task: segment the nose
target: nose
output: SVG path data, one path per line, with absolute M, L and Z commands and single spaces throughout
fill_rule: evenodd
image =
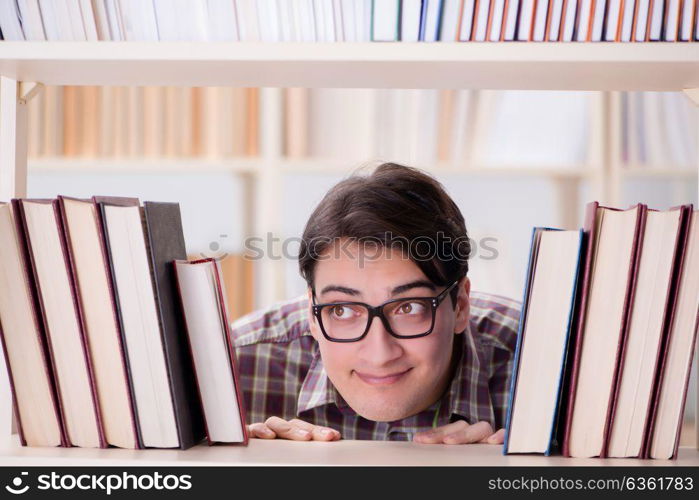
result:
M 367 366 L 378 367 L 389 365 L 402 356 L 404 352 L 400 342 L 387 331 L 379 317 L 373 317 L 369 330 L 364 338 L 360 343 L 361 346 L 358 354 L 362 362 L 366 363 Z

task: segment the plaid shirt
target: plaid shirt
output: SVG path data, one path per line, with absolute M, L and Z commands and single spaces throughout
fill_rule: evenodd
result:
M 288 420 L 296 418 L 315 424 L 337 429 L 344 439 L 377 440 L 412 440 L 414 433 L 462 419 L 468 422 L 488 421 L 496 431 L 504 426 L 519 317 L 520 303 L 499 296 L 472 293 L 470 299 L 471 320 L 465 335 L 454 336 L 460 359 L 448 390 L 440 400 L 420 413 L 395 422 L 375 422 L 359 416 L 346 403 L 330 381 L 324 369 L 317 342 L 311 335 L 308 322 L 308 301 L 305 295 L 244 316 L 233 323 L 232 330 L 248 423 L 263 422 L 272 415 Z

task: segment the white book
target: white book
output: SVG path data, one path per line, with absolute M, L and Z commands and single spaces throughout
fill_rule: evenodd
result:
M 316 42 L 316 37 L 313 7 L 313 0 L 301 0 L 295 4 L 299 10 L 300 29 L 301 41 L 308 42 Z
M 575 26 L 576 9 L 577 5 L 577 0 L 568 0 L 566 3 L 566 8 L 564 13 L 563 11 L 563 15 L 562 24 L 563 22 L 562 36 L 560 41 L 569 42 L 573 41 L 573 38 Z
M 589 24 L 590 18 L 592 14 L 592 0 L 580 0 L 579 20 L 577 24 L 577 30 L 574 34 L 576 41 L 582 42 L 587 41 L 587 38 L 589 30 Z
M 151 274 L 150 258 L 142 220 L 142 209 L 138 206 L 120 206 L 104 204 L 102 208 L 105 228 L 104 232 L 118 308 L 122 334 L 124 341 L 139 427 L 144 446 L 149 447 L 168 448 L 179 447 L 179 442 L 164 350 L 157 302 Z
M 85 41 L 87 40 L 79 3 L 75 1 L 71 2 L 65 2 L 70 20 L 72 35 L 72 40 L 77 41 Z
M 172 0 L 153 0 L 155 15 L 158 29 L 159 39 L 162 41 L 179 41 L 178 25 L 177 18 L 176 9 L 173 8 Z
M 326 42 L 325 21 L 325 11 L 323 7 L 323 0 L 312 0 L 313 6 L 313 13 L 314 27 L 317 39 L 316 41 L 321 42 Z
M 296 40 L 294 29 L 293 10 L 293 3 L 288 0 L 277 0 L 277 6 L 280 18 L 280 34 L 282 42 L 291 42 Z
M 666 5 L 667 9 L 667 13 L 665 17 L 666 21 L 663 31 L 663 41 L 676 41 L 678 32 L 677 28 L 680 16 L 680 0 L 667 0 Z
M 684 0 L 681 16 L 681 23 L 680 30 L 679 39 L 683 41 L 690 41 L 692 35 L 691 33 L 694 2 L 690 0 Z M 699 18 L 697 18 L 697 22 L 699 23 Z
M 233 0 L 207 0 L 208 28 L 209 37 L 211 41 L 239 41 L 238 31 L 235 7 Z
M 389 42 L 398 40 L 398 20 L 400 5 L 398 0 L 374 0 L 373 5 L 373 10 L 372 41 L 385 41 Z
M 279 22 L 279 17 L 278 6 L 276 0 L 257 0 L 257 8 L 260 30 L 261 41 L 266 42 L 277 42 L 281 41 L 281 28 Z
M 490 29 L 489 40 L 492 41 L 499 41 L 500 39 L 503 21 L 504 12 L 505 0 L 492 0 L 492 20 Z
M 188 41 L 209 41 L 208 28 L 207 0 L 179 0 L 182 8 L 178 9 L 179 13 L 179 23 L 187 28 L 185 38 Z
M 92 4 L 98 38 L 101 41 L 112 41 L 111 36 L 108 17 L 106 7 L 105 0 L 94 0 Z
M 95 41 L 99 40 L 93 7 L 91 0 L 80 0 L 80 10 L 82 17 L 83 24 L 87 41 Z
M 517 40 L 522 41 L 529 41 L 530 28 L 533 22 L 534 16 L 534 0 L 521 0 L 521 7 L 518 24 L 517 36 Z
M 559 41 L 559 33 L 562 21 L 563 0 L 550 0 L 551 4 L 551 18 L 549 32 L 549 40 L 554 41 Z
M 340 41 L 345 41 L 344 34 L 344 29 L 342 19 L 342 9 L 341 0 L 332 0 L 333 21 L 333 25 L 335 36 L 335 41 L 342 42 Z
M 459 18 L 459 11 L 461 7 L 461 0 L 444 0 L 443 6 L 442 17 L 440 32 L 440 41 L 454 41 L 458 40 L 459 28 L 458 24 Z
M 488 14 L 491 0 L 479 0 L 477 3 L 477 11 L 475 14 L 475 26 L 474 41 L 485 41 L 487 34 L 487 26 Z
M 438 40 L 439 32 L 439 21 L 441 4 L 441 0 L 424 0 L 425 4 L 423 7 L 423 18 L 422 25 L 423 23 L 422 34 L 423 32 L 422 40 L 428 42 L 433 42 Z
M 353 0 L 342 0 L 342 17 L 343 25 L 344 41 L 351 42 L 358 41 L 356 35 L 357 31 L 355 25 L 356 24 L 354 2 Z
M 603 31 L 604 23 L 604 18 L 606 6 L 606 0 L 596 0 L 595 5 L 593 16 L 593 20 L 592 35 L 591 41 L 596 42 L 602 41 L 604 35 Z
M 153 3 L 149 1 L 137 0 L 118 0 L 121 17 L 124 28 L 125 39 L 128 41 L 157 41 L 159 40 L 157 23 Z
M 236 0 L 236 8 L 240 40 L 244 42 L 259 42 L 261 38 L 258 14 L 256 6 L 255 0 Z
M 334 8 L 334 0 L 320 0 L 323 12 L 324 21 L 325 40 L 328 42 L 333 42 L 337 41 L 336 24 Z M 338 9 L 338 14 L 340 13 Z
M 474 17 L 475 0 L 463 0 L 463 8 L 461 18 L 461 22 L 459 34 L 459 41 L 470 41 L 471 37 Z M 516 26 L 516 21 L 512 24 Z M 515 11 L 515 17 L 516 15 L 516 9 Z
M 245 421 L 243 409 L 239 403 L 239 396 L 234 366 L 235 358 L 230 331 L 222 274 L 218 262 L 211 259 L 195 262 L 175 261 L 176 278 L 183 308 L 187 334 L 194 364 L 194 375 L 201 399 L 209 442 L 241 442 L 245 440 Z
M 401 9 L 400 38 L 401 41 L 410 42 L 415 42 L 419 41 L 421 8 L 422 4 L 421 0 L 403 0 Z
M 17 4 L 21 18 L 21 28 L 23 32 L 23 39 L 41 41 L 46 39 L 38 0 L 17 0 Z M 8 8 L 7 4 L 11 5 L 13 2 L 2 2 L 0 5 L 0 27 L 5 35 L 5 24 L 8 19 L 12 19 L 11 15 L 3 10 Z M 4 39 L 11 39 L 6 34 Z
M 652 7 L 652 10 L 650 14 L 650 37 L 649 37 L 651 41 L 658 41 L 662 39 L 663 17 L 665 0 L 654 0 Z
M 56 41 L 60 40 L 58 26 L 58 21 L 52 0 L 39 0 L 39 4 L 46 38 L 49 41 Z
M 697 2 L 696 9 L 694 16 L 695 21 L 695 25 L 694 40 L 695 40 L 699 41 L 699 2 Z
M 621 24 L 621 42 L 630 42 L 632 38 L 632 31 L 635 2 L 637 0 L 625 0 L 624 4 L 622 21 Z
M 362 20 L 359 25 L 360 29 L 358 33 L 358 40 L 361 41 L 367 42 L 371 41 L 371 25 L 372 21 L 371 17 L 372 13 L 372 0 L 357 0 L 357 18 Z
M 105 0 L 105 3 L 112 41 L 123 41 L 125 38 L 120 21 L 120 13 L 118 9 L 118 0 Z
M 509 0 L 507 8 L 507 12 L 505 14 L 505 28 L 504 41 L 514 41 L 517 28 L 517 16 L 519 8 L 520 0 Z
M 650 0 L 636 0 L 638 5 L 637 6 L 637 11 L 636 30 L 634 34 L 634 40 L 640 42 L 645 41 L 646 37 L 646 30 L 648 25 L 649 9 L 649 4 Z
M 619 23 L 621 4 L 621 0 L 607 0 L 608 4 L 607 21 L 603 38 L 606 41 L 616 41 L 616 34 Z
M 535 16 L 534 21 L 534 28 L 533 41 L 544 41 L 546 28 L 546 21 L 548 10 L 549 4 L 549 0 L 538 0 L 536 8 Z

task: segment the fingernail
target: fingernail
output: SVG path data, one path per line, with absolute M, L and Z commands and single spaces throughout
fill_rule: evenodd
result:
M 333 434 L 335 431 L 331 429 L 327 428 L 323 428 L 321 431 L 322 434 L 327 434 L 325 435 Z
M 274 432 L 270 429 L 267 428 L 263 430 L 263 433 L 268 436 L 273 436 L 274 434 Z
M 309 431 L 302 429 L 300 429 L 295 432 L 298 434 L 298 435 L 306 437 L 307 436 L 310 434 Z

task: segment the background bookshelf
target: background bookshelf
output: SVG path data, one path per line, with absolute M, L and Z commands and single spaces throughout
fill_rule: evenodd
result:
M 616 206 L 640 196 L 669 203 L 676 198 L 696 202 L 699 129 L 697 113 L 677 91 L 699 87 L 699 54 L 682 44 L 447 44 L 323 44 L 87 42 L 2 42 L 0 52 L 0 198 L 32 194 L 71 182 L 75 190 L 92 190 L 90 183 L 120 188 L 115 176 L 133 175 L 120 186 L 135 191 L 148 184 L 163 183 L 160 192 L 176 198 L 219 182 L 205 197 L 236 199 L 236 204 L 182 207 L 186 232 L 188 226 L 207 226 L 203 216 L 220 209 L 240 218 L 239 228 L 227 235 L 230 240 L 271 233 L 284 237 L 298 236 L 306 211 L 332 183 L 367 161 L 399 160 L 430 170 L 452 190 L 471 194 L 476 201 L 468 205 L 466 220 L 486 219 L 497 204 L 473 194 L 474 186 L 511 186 L 511 192 L 522 191 L 513 202 L 531 216 L 537 210 L 527 208 L 528 196 L 537 197 L 539 181 L 546 184 L 555 212 L 545 223 L 577 228 L 581 209 L 590 198 Z M 182 98 L 175 100 L 201 110 L 201 96 L 214 92 L 206 85 L 246 94 L 245 126 L 243 146 L 224 150 L 202 148 L 202 133 L 187 146 L 170 139 L 171 148 L 150 149 L 118 139 L 124 149 L 92 147 L 85 150 L 37 147 L 35 121 L 48 122 L 36 108 L 51 92 L 67 92 L 62 86 L 127 86 L 115 100 L 122 102 L 121 119 L 129 124 L 128 112 L 141 108 L 142 122 L 152 101 L 145 98 L 147 92 L 166 108 L 168 91 Z M 528 158 L 508 162 L 500 150 L 515 138 L 494 140 L 510 118 L 506 101 L 528 102 L 525 93 L 500 93 L 495 89 L 591 91 L 537 95 L 556 103 L 578 98 L 585 122 L 566 125 L 579 132 L 579 154 L 563 161 Z M 255 262 L 254 299 L 238 308 L 260 307 L 299 292 L 294 261 L 267 259 Z M 667 134 L 639 155 L 638 138 L 658 136 L 658 124 L 641 134 L 629 125 L 638 116 L 680 117 L 682 139 Z M 420 106 L 432 102 L 427 128 L 414 127 L 401 138 L 388 132 L 404 119 L 400 109 Z M 495 266 L 477 268 L 474 280 L 518 298 L 522 287 L 515 281 L 506 286 L 487 282 Z M 355 125 L 367 119 L 373 128 L 359 137 L 344 134 L 351 126 L 329 129 L 355 111 Z M 208 226 L 210 237 L 187 238 L 190 253 L 217 253 L 208 247 L 220 234 Z M 429 151 L 410 149 L 410 142 L 423 141 L 430 122 L 434 124 Z M 197 125 L 213 130 L 220 117 L 211 114 Z M 44 85 L 43 97 L 24 100 L 35 88 L 32 81 Z M 67 94 L 97 93 L 105 89 L 72 88 Z M 525 264 L 525 248 L 512 252 Z M 356 152 L 352 146 L 362 138 L 367 144 Z M 192 116 L 192 109 L 176 111 L 183 117 Z M 100 135 L 86 128 L 77 134 Z M 641 90 L 662 91 L 657 94 L 640 94 Z M 322 112 L 338 115 L 330 121 Z M 675 153 L 680 142 L 685 155 Z

